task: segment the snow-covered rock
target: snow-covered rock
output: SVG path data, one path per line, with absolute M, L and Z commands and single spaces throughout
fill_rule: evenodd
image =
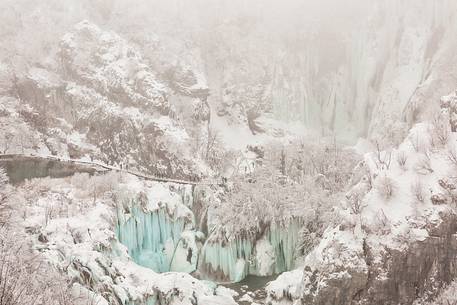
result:
M 104 304 L 154 304 L 185 305 L 199 304 L 230 305 L 236 304 L 230 294 L 210 283 L 198 280 L 187 273 L 192 271 L 186 263 L 187 249 L 192 249 L 197 253 L 193 231 L 193 216 L 190 210 L 192 193 L 190 187 L 172 184 L 144 181 L 127 174 L 109 173 L 105 175 L 90 177 L 84 173 L 62 179 L 34 179 L 16 188 L 16 208 L 19 213 L 14 219 L 19 227 L 26 232 L 35 250 L 45 257 L 56 268 L 68 276 L 73 284 L 74 295 L 88 295 Z M 144 250 L 149 250 L 164 259 L 167 270 L 156 270 L 161 271 L 177 270 L 186 272 L 173 272 L 157 273 L 151 268 L 141 266 L 142 261 L 137 261 L 134 245 Z M 145 218 L 138 218 L 139 214 L 131 213 L 136 209 L 140 209 L 144 215 L 164 214 L 155 227 L 149 227 Z M 127 221 L 136 221 L 138 231 L 145 230 L 142 235 L 135 231 L 136 236 L 126 236 L 127 231 L 119 228 Z M 173 224 L 176 228 L 176 236 L 170 235 Z M 184 223 L 182 228 L 176 225 L 181 219 Z M 169 249 L 168 244 L 176 245 Z M 155 232 L 146 231 L 149 228 Z
M 145 172 L 175 177 L 195 177 L 206 169 L 200 160 L 200 155 L 194 153 L 193 137 L 197 134 L 201 143 L 205 143 L 208 136 L 207 129 L 209 114 L 205 94 L 190 92 L 181 99 L 192 98 L 196 102 L 177 104 L 174 91 L 166 85 L 166 81 L 151 69 L 147 61 L 137 49 L 116 33 L 104 30 L 89 21 L 82 21 L 74 26 L 61 40 L 58 51 L 53 60 L 59 63 L 57 68 L 51 65 L 33 66 L 23 75 L 15 80 L 12 98 L 2 97 L 2 103 L 10 114 L 0 117 L 0 125 L 25 127 L 11 131 L 11 135 L 1 141 L 13 142 L 2 150 L 7 153 L 39 152 L 78 159 L 91 159 L 132 168 Z M 205 80 L 199 80 L 198 90 L 205 90 Z
M 340 213 L 343 220 L 337 227 L 328 229 L 319 244 L 306 256 L 300 284 L 291 285 L 287 274 L 270 284 L 267 289 L 272 304 L 292 304 L 300 300 L 306 304 L 412 304 L 419 296 L 426 299 L 435 295 L 439 289 L 457 275 L 457 270 L 453 267 L 456 259 L 457 247 L 455 236 L 457 232 L 455 207 L 452 203 L 455 197 L 455 164 L 451 158 L 457 135 L 453 132 L 447 133 L 446 143 L 439 141 L 436 128 L 440 128 L 438 124 L 421 123 L 414 126 L 404 141 L 397 149 L 367 153 L 364 161 L 360 163 L 354 177 L 360 180 L 347 195 L 347 207 Z M 441 117 L 445 124 L 450 125 L 448 117 Z

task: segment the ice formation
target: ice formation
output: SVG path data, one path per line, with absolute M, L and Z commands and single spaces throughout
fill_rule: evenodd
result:
M 180 195 L 173 195 L 168 198 L 164 198 L 161 193 L 170 191 L 156 188 L 143 192 L 136 193 L 128 192 L 118 196 L 117 209 L 116 235 L 119 241 L 127 247 L 129 254 L 136 263 L 160 273 L 171 271 L 178 271 L 190 273 L 197 270 L 209 279 L 225 282 L 237 282 L 242 280 L 249 274 L 264 276 L 276 274 L 293 269 L 297 258 L 296 250 L 301 222 L 297 219 L 293 220 L 286 226 L 271 224 L 264 233 L 254 237 L 236 236 L 226 240 L 213 231 L 202 246 L 204 235 L 195 229 L 195 216 L 191 209 L 193 205 L 193 196 L 191 187 L 182 187 Z
M 234 282 L 240 281 L 249 274 L 264 276 L 275 274 L 290 270 L 294 267 L 297 256 L 296 251 L 298 240 L 299 231 L 301 226 L 299 220 L 294 220 L 287 226 L 281 226 L 272 224 L 266 231 L 264 236 L 257 239 L 252 239 L 241 237 L 236 237 L 231 240 L 222 240 L 219 238 L 209 238 L 202 250 L 201 264 L 204 273 L 212 278 Z
M 28 218 L 17 223 L 24 228 L 25 238 L 31 242 L 36 250 L 40 252 L 47 261 L 67 275 L 72 284 L 72 292 L 76 297 L 87 295 L 99 304 L 146 305 L 191 305 L 195 304 L 216 305 L 236 305 L 228 291 L 221 289 L 214 283 L 198 280 L 187 273 L 195 270 L 198 252 L 196 237 L 202 238 L 193 228 L 193 215 L 189 208 L 192 203 L 192 187 L 174 184 L 143 181 L 131 175 L 89 176 L 78 174 L 74 177 L 59 179 L 34 179 L 18 187 L 17 208 L 21 210 Z M 116 179 L 120 187 L 94 197 L 89 188 L 101 177 L 104 183 L 110 179 Z M 27 204 L 27 197 L 32 195 L 35 200 L 32 206 Z M 187 261 L 189 248 L 195 251 L 190 259 L 191 263 Z M 153 268 L 163 268 L 159 271 L 185 271 L 157 273 Z M 43 217 L 46 210 L 48 217 L 43 224 Z M 43 192 L 38 192 L 38 188 L 48 190 Z M 20 212 L 14 218 L 22 217 Z M 153 260 L 147 260 L 149 254 Z
M 196 240 L 196 232 L 194 228 L 194 221 L 192 212 L 188 208 L 192 203 L 192 189 L 184 187 L 181 191 L 181 197 L 173 198 L 178 202 L 159 201 L 158 194 L 162 190 L 150 190 L 148 194 L 142 193 L 132 197 L 128 195 L 120 200 L 120 204 L 118 204 L 116 234 L 120 242 L 126 246 L 132 259 L 137 263 L 158 272 L 176 271 L 191 272 L 195 270 L 197 265 L 198 250 Z

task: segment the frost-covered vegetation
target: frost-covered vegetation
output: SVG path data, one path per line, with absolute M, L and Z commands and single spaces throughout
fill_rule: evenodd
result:
M 34 251 L 27 234 L 22 232 L 22 228 L 17 223 L 18 219 L 14 214 L 23 211 L 18 200 L 22 197 L 18 193 L 13 194 L 13 187 L 7 184 L 8 178 L 3 168 L 0 168 L 0 305 L 23 305 L 38 304 L 61 305 L 90 305 L 98 303 L 98 298 L 88 290 L 79 285 L 72 285 L 67 277 L 54 268 L 46 258 Z
M 285 227 L 294 219 L 304 222 L 321 221 L 320 218 L 325 219 L 325 214 L 331 213 L 332 208 L 341 198 L 341 193 L 349 186 L 352 174 L 352 169 L 357 163 L 359 156 L 352 149 L 345 149 L 331 143 L 313 144 L 309 142 L 305 142 L 296 146 L 266 146 L 264 156 L 258 159 L 252 171 L 247 174 L 232 177 L 226 191 L 221 196 L 221 200 L 215 212 L 229 239 L 231 235 L 238 236 L 254 236 L 262 232 L 272 224 Z
M 457 138 L 455 132 L 451 132 L 453 115 L 444 102 L 437 120 L 415 125 L 399 146 L 386 150 L 377 149 L 365 154 L 363 159 L 353 170 L 353 185 L 346 194 L 345 204 L 337 211 L 340 221 L 325 231 L 319 243 L 305 258 L 304 267 L 293 273 L 286 273 L 268 286 L 269 300 L 274 304 L 290 304 L 299 299 L 311 304 L 331 302 L 345 304 L 354 300 L 368 300 L 373 304 L 411 304 L 419 297 L 418 304 L 426 304 L 456 276 L 455 271 L 451 268 L 457 252 L 454 241 L 456 208 L 455 203 L 455 166 L 452 149 Z M 440 304 L 453 304 L 454 284 L 451 284 L 436 301 Z M 299 285 L 290 285 L 297 277 L 301 277 Z
M 234 301 L 228 293 L 212 284 L 199 281 L 186 273 L 194 270 L 198 253 L 193 226 L 192 212 L 185 206 L 192 203 L 190 188 L 172 184 L 144 181 L 125 173 L 110 172 L 91 176 L 84 173 L 61 179 L 44 178 L 31 180 L 15 186 L 7 185 L 13 192 L 6 200 L 10 213 L 3 220 L 9 229 L 1 231 L 0 254 L 2 258 L 0 265 L 0 297 L 8 298 L 13 294 L 16 300 L 2 305 L 30 305 L 32 297 L 38 304 L 75 305 L 98 304 L 136 304 L 184 304 L 189 305 L 197 303 L 233 305 Z M 172 239 L 163 220 L 171 222 L 185 219 L 185 226 Z M 160 274 L 155 272 L 154 262 L 163 262 L 164 268 L 156 271 L 180 270 L 184 273 L 171 272 Z M 163 216 L 155 225 L 143 221 L 148 217 L 153 218 L 155 212 Z M 194 251 L 193 265 L 187 262 L 189 251 Z M 145 225 L 132 230 L 132 223 L 134 228 L 139 224 Z
M 207 280 L 236 283 L 249 276 L 282 275 L 266 287 L 270 304 L 411 304 L 417 297 L 428 303 L 442 290 L 436 304 L 450 303 L 456 275 L 457 133 L 457 91 L 438 99 L 454 89 L 457 69 L 456 45 L 457 4 L 455 0 L 320 1 L 210 0 L 2 0 L 0 6 L 0 162 L 6 154 L 37 155 L 33 158 L 74 159 L 103 167 L 61 179 L 45 178 L 11 184 L 0 167 L 0 305 L 50 304 L 147 305 L 234 305 L 232 293 Z M 159 182 L 151 176 L 172 178 L 174 182 Z
M 351 169 L 358 162 L 358 155 L 352 149 L 344 149 L 331 142 L 312 143 L 303 141 L 300 145 L 281 146 L 275 145 L 266 145 L 248 172 L 230 177 L 223 190 L 217 193 L 218 198 L 210 208 L 210 230 L 208 238 L 202 250 L 202 265 L 207 276 L 238 281 L 248 274 L 270 275 L 292 269 L 301 258 L 318 242 L 326 227 L 330 225 L 335 214 L 334 209 L 339 205 L 344 193 L 351 181 Z
M 5 305 L 23 305 L 38 304 L 61 305 L 94 305 L 99 303 L 98 297 L 83 287 L 77 284 L 72 285 L 67 277 L 63 275 L 57 270 L 43 257 L 31 250 L 29 243 L 21 241 L 27 238 L 25 235 L 11 232 L 12 228 L 2 228 L 0 231 L 0 304 Z
M 11 188 L 9 184 L 8 183 L 9 179 L 5 171 L 1 166 L 0 168 L 0 227 L 1 227 L 5 226 L 7 221 L 9 217 L 8 212 L 10 211 L 10 207 L 7 201 L 9 197 L 11 194 Z
M 457 284 L 454 280 L 446 287 L 442 289 L 438 296 L 433 301 L 429 302 L 423 302 L 419 301 L 415 302 L 415 305 L 456 305 L 457 303 Z

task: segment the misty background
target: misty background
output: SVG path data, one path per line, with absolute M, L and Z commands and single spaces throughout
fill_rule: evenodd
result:
M 450 32 L 455 26 L 455 3 L 451 1 L 339 1 L 335 0 L 317 1 L 266 1 L 260 0 L 210 1 L 206 0 L 186 1 L 117 1 L 100 0 L 94 1 L 9 1 L 5 0 L 0 3 L 0 58 L 7 81 L 13 72 L 17 77 L 25 76 L 31 67 L 38 66 L 56 70 L 59 64 L 54 55 L 58 52 L 61 37 L 80 21 L 87 20 L 105 30 L 117 33 L 139 51 L 157 76 L 176 92 L 175 75 L 189 70 L 208 86 L 210 106 L 213 122 L 220 118 L 228 122 L 224 127 L 248 123 L 252 133 L 265 132 L 266 121 L 273 119 L 288 123 L 296 121 L 324 135 L 336 134 L 343 141 L 353 142 L 359 137 L 371 137 L 388 143 L 386 132 L 400 133 L 418 117 L 429 112 L 425 99 L 435 99 L 452 89 L 456 79 L 452 68 L 457 64 L 452 50 L 456 40 Z
M 0 0 L 0 266 L 0 300 L 17 296 L 17 304 L 154 304 L 374 304 L 424 304 L 443 292 L 444 299 L 433 304 L 449 304 L 457 286 L 456 260 L 457 144 L 457 2 L 453 0 L 159 0 Z M 216 283 L 237 290 L 235 294 Z

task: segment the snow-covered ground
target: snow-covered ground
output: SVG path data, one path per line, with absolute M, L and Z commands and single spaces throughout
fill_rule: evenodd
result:
M 119 227 L 131 217 L 134 204 L 145 213 L 152 213 L 162 208 L 165 212 L 165 218 L 172 222 L 182 218 L 187 220 L 184 230 L 191 230 L 193 226 L 190 209 L 185 206 L 192 203 L 190 187 L 186 188 L 181 185 L 143 181 L 129 174 L 110 173 L 105 175 L 89 177 L 85 174 L 76 174 L 71 177 L 59 179 L 44 178 L 31 180 L 17 187 L 14 192 L 15 208 L 15 225 L 17 230 L 25 230 L 35 249 L 75 283 L 73 287 L 76 294 L 82 289 L 88 289 L 97 295 L 98 304 L 114 304 L 118 302 L 122 304 L 195 304 L 222 305 L 236 304 L 227 290 L 217 288 L 215 284 L 198 280 L 183 272 L 173 272 L 157 273 L 136 263 L 128 253 L 129 243 L 123 240 L 127 247 L 119 241 Z M 171 269 L 181 269 L 185 267 L 187 251 L 179 247 L 193 247 L 190 242 L 194 235 L 179 243 Z M 165 237 L 164 243 L 173 243 L 173 238 Z M 165 258 L 169 260 L 168 253 L 164 248 Z M 121 213 L 124 218 L 117 218 Z M 160 231 L 164 227 L 156 227 Z
M 270 304 L 345 304 L 348 299 L 377 305 L 383 302 L 411 304 L 418 295 L 426 301 L 450 281 L 454 274 L 454 221 L 457 198 L 457 96 L 454 92 L 437 103 L 440 96 L 454 89 L 457 76 L 456 36 L 457 4 L 454 0 L 356 1 L 358 5 L 326 0 L 316 6 L 308 1 L 173 1 L 9 0 L 0 2 L 0 154 L 30 154 L 103 164 L 106 169 L 125 169 L 94 176 L 80 173 L 63 179 L 34 179 L 13 187 L 13 229 L 72 282 L 73 294 L 88 294 L 100 304 L 158 305 L 235 304 L 232 291 L 204 279 L 237 282 L 250 275 L 271 276 L 286 271 L 265 287 Z M 167 176 L 176 182 L 145 181 L 134 173 Z M 236 299 L 253 305 L 257 297 L 245 290 Z M 185 185 L 189 181 L 215 178 L 215 183 Z M 336 149 L 340 143 L 356 144 L 354 149 Z M 358 152 L 364 159 L 352 170 Z
M 390 258 L 393 252 L 406 255 L 411 247 L 434 238 L 435 234 L 453 234 L 442 232 L 441 225 L 447 226 L 446 221 L 455 214 L 454 199 L 456 178 L 454 174 L 457 166 L 454 158 L 457 141 L 457 134 L 450 131 L 449 116 L 444 108 L 440 124 L 419 123 L 413 127 L 401 145 L 388 151 L 374 151 L 366 153 L 364 159 L 354 171 L 354 187 L 347 193 L 345 207 L 340 212 L 340 223 L 335 227 L 328 228 L 319 244 L 306 256 L 303 268 L 284 273 L 266 287 L 269 299 L 274 304 L 296 304 L 300 298 L 313 302 L 323 301 L 334 296 L 340 302 L 354 297 L 359 293 L 371 293 L 363 289 L 391 281 L 397 281 L 392 273 L 402 271 L 389 269 L 388 265 L 393 264 L 394 257 Z M 438 272 L 423 278 L 417 275 L 406 276 L 406 281 L 411 280 L 424 281 L 418 287 L 428 286 L 424 282 L 429 281 L 439 283 Z M 408 297 L 408 288 L 401 297 Z M 401 281 L 390 285 L 404 285 Z

